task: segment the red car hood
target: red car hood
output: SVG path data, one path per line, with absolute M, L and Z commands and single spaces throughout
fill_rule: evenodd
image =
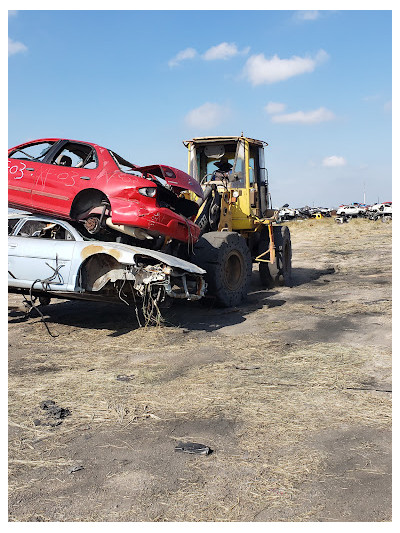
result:
M 138 171 L 144 174 L 151 174 L 163 178 L 170 186 L 185 190 L 189 190 L 193 192 L 201 198 L 204 198 L 204 194 L 200 185 L 196 180 L 186 173 L 176 168 L 164 165 L 149 165 L 141 167 L 135 166 L 135 171 Z

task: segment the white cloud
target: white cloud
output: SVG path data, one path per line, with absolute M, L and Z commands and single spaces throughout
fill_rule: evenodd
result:
M 235 56 L 239 54 L 244 55 L 248 53 L 251 47 L 247 47 L 240 52 L 235 43 L 230 43 L 224 42 L 212 47 L 207 50 L 203 55 L 203 59 L 208 60 L 221 60 L 219 59 L 225 60 Z
M 185 60 L 192 59 L 197 55 L 197 51 L 193 48 L 186 48 L 174 56 L 168 63 L 169 66 L 172 67 L 179 65 L 180 63 L 181 62 Z
M 325 50 L 320 50 L 314 58 L 310 57 L 304 57 L 294 56 L 289 59 L 280 59 L 276 54 L 270 59 L 265 58 L 264 54 L 253 55 L 248 59 L 244 68 L 244 76 L 254 85 L 269 84 L 285 80 L 300 74 L 313 72 L 315 68 L 329 57 Z
M 274 102 L 269 102 L 265 107 L 265 109 L 268 114 L 272 114 L 281 113 L 286 109 L 286 104 L 282 103 Z
M 335 156 L 330 156 L 323 159 L 322 164 L 323 166 L 328 167 L 334 167 L 345 166 L 347 162 L 346 161 L 344 157 L 340 156 L 337 156 L 333 155 Z
M 207 102 L 201 106 L 192 110 L 186 115 L 185 120 L 186 124 L 191 127 L 201 129 L 206 129 L 215 127 L 219 125 L 227 116 L 229 112 L 227 108 L 221 105 L 214 103 Z
M 8 38 L 8 56 L 10 56 L 18 53 L 27 51 L 28 49 L 23 43 L 16 41 L 15 41 L 10 38 Z
M 307 20 L 315 20 L 319 18 L 321 14 L 320 11 L 312 10 L 306 10 L 302 11 L 297 11 L 294 17 L 298 20 L 306 21 Z
M 276 123 L 291 123 L 314 124 L 333 120 L 336 118 L 333 112 L 323 107 L 315 110 L 304 112 L 306 111 L 299 111 L 292 113 L 278 115 L 274 115 L 271 120 Z

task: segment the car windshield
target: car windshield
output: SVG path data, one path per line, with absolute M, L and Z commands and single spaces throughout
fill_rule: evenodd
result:
M 125 173 L 131 173 L 135 172 L 136 165 L 133 164 L 129 162 L 114 152 L 110 150 L 109 151 L 109 152 L 115 161 L 121 171 Z

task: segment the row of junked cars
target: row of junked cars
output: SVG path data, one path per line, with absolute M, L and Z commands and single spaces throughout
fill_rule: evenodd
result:
M 42 303 L 47 303 L 51 297 L 116 300 L 127 303 L 148 297 L 158 305 L 169 297 L 196 300 L 204 296 L 206 288 L 203 269 L 173 253 L 174 248 L 189 248 L 199 236 L 200 228 L 193 222 L 199 206 L 196 202 L 181 196 L 182 191 L 192 191 L 200 200 L 204 195 L 199 183 L 186 173 L 165 165 L 140 167 L 131 163 L 112 151 L 91 143 L 52 138 L 33 141 L 11 148 L 8 155 L 9 205 L 13 212 L 8 215 L 8 282 L 10 292 L 21 292 L 40 299 Z M 170 241 L 165 249 L 166 235 Z
M 371 220 L 376 220 L 383 217 L 392 218 L 392 202 L 383 202 L 369 205 L 358 203 L 340 205 L 336 211 L 336 215 L 340 217 L 344 217 L 349 219 L 358 217 L 367 218 Z M 331 217 L 335 210 L 327 208 L 306 206 L 301 208 L 290 208 L 288 204 L 286 204 L 279 209 L 279 216 L 282 221 L 286 221 L 302 219 L 315 218 Z
M 281 221 L 288 221 L 298 219 L 307 219 L 314 218 L 331 217 L 331 209 L 324 207 L 315 207 L 305 206 L 301 208 L 290 208 L 288 203 L 278 209 L 278 214 Z
M 378 203 L 372 205 L 368 205 L 359 203 L 354 203 L 350 205 L 341 205 L 337 210 L 337 216 L 344 216 L 350 218 L 356 218 L 358 217 L 367 218 L 371 220 L 376 220 L 383 217 L 392 218 L 392 201 L 388 202 Z

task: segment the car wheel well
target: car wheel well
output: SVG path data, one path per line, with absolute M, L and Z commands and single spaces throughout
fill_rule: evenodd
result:
M 71 206 L 70 215 L 71 219 L 76 220 L 81 218 L 85 218 L 85 214 L 89 213 L 91 209 L 103 205 L 101 204 L 105 201 L 109 203 L 108 197 L 101 191 L 97 189 L 91 188 L 82 191 L 77 194 L 74 199 Z
M 110 271 L 121 266 L 119 262 L 111 255 L 104 253 L 96 253 L 87 258 L 82 264 L 79 271 L 79 284 L 81 288 L 88 291 L 92 291 L 96 285 L 96 281 Z

